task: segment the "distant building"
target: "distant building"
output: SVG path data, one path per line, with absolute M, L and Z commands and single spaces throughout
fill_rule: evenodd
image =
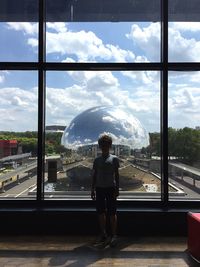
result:
M 46 133 L 59 132 L 63 133 L 66 127 L 67 126 L 55 125 L 48 125 L 50 126 L 46 126 L 45 129 Z
M 18 144 L 17 140 L 0 140 L 0 158 L 6 157 L 18 154 Z
M 95 158 L 96 157 L 100 155 L 101 155 L 101 150 L 97 144 L 90 144 L 92 145 L 87 145 L 79 147 L 78 149 L 78 153 L 84 156 L 93 157 Z M 111 154 L 115 154 L 117 156 L 130 156 L 131 152 L 130 154 L 131 150 L 130 147 L 121 145 L 112 145 L 110 152 Z
M 195 128 L 196 130 L 200 130 L 200 126 L 196 126 Z
M 95 159 L 97 156 L 98 148 L 97 144 L 96 146 L 92 146 L 92 155 Z
M 27 161 L 31 156 L 31 151 L 30 153 L 26 153 L 14 155 L 4 157 L 0 159 L 0 168 L 4 167 L 9 166 L 14 168 L 18 166 L 26 163 Z

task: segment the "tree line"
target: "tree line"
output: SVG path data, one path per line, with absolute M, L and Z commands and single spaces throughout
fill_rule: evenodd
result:
M 180 161 L 190 164 L 197 161 L 200 161 L 200 130 L 195 129 L 187 127 L 179 129 L 175 129 L 170 127 L 168 129 L 168 152 L 169 158 L 175 157 Z M 13 139 L 18 141 L 22 148 L 23 153 L 27 153 L 32 152 L 33 155 L 37 155 L 38 132 L 34 131 L 20 132 L 16 132 L 2 131 L 0 134 L 0 140 L 9 140 Z M 51 133 L 45 133 L 45 154 L 58 154 L 63 153 L 70 154 L 68 149 L 61 145 L 62 132 L 53 132 Z M 150 143 L 148 147 L 142 149 L 142 153 L 147 154 L 150 158 L 153 156 L 161 156 L 161 148 L 160 133 L 155 132 L 153 133 L 149 133 Z
M 17 140 L 18 144 L 22 147 L 22 151 L 23 153 L 27 153 L 31 152 L 33 156 L 37 156 L 38 133 L 36 131 L 18 132 L 1 131 L 0 134 L 0 140 Z M 61 141 L 62 133 L 60 132 L 53 132 L 51 133 L 46 133 L 45 136 L 45 154 L 58 154 L 62 153 L 67 152 L 67 149 L 63 146 L 61 145 Z
M 168 131 L 168 153 L 169 159 L 175 158 L 180 161 L 184 163 L 191 164 L 200 161 L 200 130 L 195 129 L 187 127 L 186 127 L 179 129 L 175 129 L 169 126 Z M 160 133 L 155 132 L 157 133 L 151 133 L 149 134 L 150 138 L 150 145 L 146 148 L 142 148 L 144 154 L 144 152 L 150 155 L 150 159 L 153 155 L 157 156 L 161 156 L 161 144 L 160 137 L 161 137 Z

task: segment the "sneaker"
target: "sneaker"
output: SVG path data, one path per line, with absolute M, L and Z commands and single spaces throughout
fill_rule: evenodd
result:
M 110 247 L 115 247 L 117 244 L 117 240 L 118 242 L 117 237 L 115 234 L 111 239 L 110 242 Z
M 98 237 L 94 243 L 94 245 L 102 244 L 106 242 L 107 238 L 107 235 L 102 235 Z

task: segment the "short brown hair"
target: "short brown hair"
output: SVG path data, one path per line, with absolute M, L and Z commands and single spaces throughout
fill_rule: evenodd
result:
M 108 135 L 105 134 L 101 136 L 98 140 L 99 147 L 102 147 L 104 145 L 111 147 L 112 145 L 112 138 Z

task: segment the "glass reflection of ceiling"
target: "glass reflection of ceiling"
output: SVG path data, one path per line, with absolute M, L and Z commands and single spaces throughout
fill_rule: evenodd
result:
M 91 0 L 46 0 L 46 20 L 50 22 L 56 22 L 81 21 L 85 22 L 96 21 L 132 21 L 161 21 L 161 0 Z M 38 6 L 39 0 L 0 0 L 0 21 L 4 22 L 8 21 L 18 22 L 16 21 L 25 22 L 38 21 Z M 199 0 L 168 0 L 169 4 L 169 21 L 200 21 L 200 9 Z

